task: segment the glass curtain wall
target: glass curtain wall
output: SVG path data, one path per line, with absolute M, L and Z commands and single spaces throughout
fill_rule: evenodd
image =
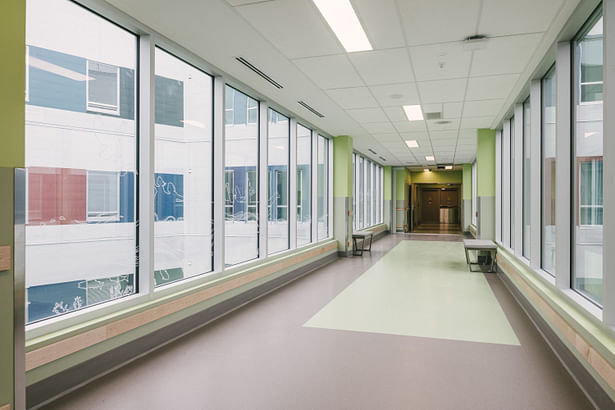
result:
M 529 98 L 523 103 L 523 165 L 522 163 L 523 179 L 523 236 L 522 255 L 529 259 L 530 257 L 531 233 L 531 170 L 530 166 L 531 152 L 531 125 L 530 111 L 531 113 Z
M 555 274 L 555 260 L 556 228 L 555 221 L 556 199 L 556 90 L 556 75 L 554 67 L 542 80 L 542 269 L 553 275 Z
M 317 209 L 318 223 L 317 227 L 318 241 L 329 237 L 329 159 L 329 140 L 319 134 L 317 144 L 317 151 L 318 155 L 317 160 L 317 173 L 318 177 L 317 186 Z
M 225 91 L 225 254 L 225 262 L 227 266 L 259 258 L 259 228 L 258 224 L 259 184 L 258 172 L 259 160 L 259 112 L 258 101 L 227 85 Z
M 515 119 L 514 117 L 510 119 L 510 189 L 510 248 L 514 250 L 515 244 L 515 171 L 516 167 L 515 160 Z
M 279 252 L 289 248 L 289 226 L 288 217 L 289 183 L 288 177 L 289 161 L 289 151 L 290 129 L 289 118 L 269 108 L 268 146 L 268 254 Z
M 297 221 L 297 246 L 301 246 L 306 245 L 312 242 L 312 222 L 311 224 L 312 197 L 311 193 L 312 187 L 312 134 L 310 129 L 298 124 L 297 127 Z
M 164 51 L 157 48 L 155 52 L 155 164 L 154 187 L 154 232 L 155 240 L 154 273 L 155 285 L 158 286 L 207 272 L 212 271 L 212 164 L 212 77 Z
M 73 311 L 135 293 L 137 286 L 137 212 L 135 199 L 137 183 L 136 92 L 137 36 L 67 0 L 28 0 L 27 4 L 26 41 L 28 86 L 25 116 L 27 184 L 26 223 L 26 322 L 32 322 Z
M 602 266 L 603 244 L 603 106 L 603 22 L 601 16 L 596 16 L 575 42 L 574 55 L 575 68 L 574 75 L 575 90 L 574 127 L 574 188 L 573 192 L 574 210 L 573 288 L 596 304 L 602 304 L 603 294 Z
M 353 153 L 353 230 L 360 230 L 383 222 L 383 167 L 357 153 Z

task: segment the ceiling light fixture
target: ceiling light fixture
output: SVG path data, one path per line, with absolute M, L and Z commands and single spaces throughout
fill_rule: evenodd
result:
M 453 168 L 453 166 L 452 165 L 449 165 L 445 166 L 445 169 L 448 170 L 452 170 Z
M 424 169 L 424 172 L 430 172 L 430 169 L 426 169 L 428 168 Z
M 409 149 L 410 148 L 418 148 L 419 146 L 418 142 L 415 140 L 406 140 L 405 142 Z
M 407 117 L 408 121 L 422 121 L 423 119 L 423 114 L 420 105 L 404 105 L 403 108 Z
M 428 161 L 435 161 L 435 160 L 434 156 L 427 156 L 424 158 Z
M 312 0 L 347 52 L 369 51 L 373 48 L 349 0 Z

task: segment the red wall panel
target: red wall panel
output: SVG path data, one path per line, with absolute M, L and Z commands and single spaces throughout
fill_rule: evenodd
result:
M 87 170 L 78 169 L 31 167 L 28 171 L 28 224 L 33 225 L 43 224 L 48 225 L 86 223 L 87 201 Z

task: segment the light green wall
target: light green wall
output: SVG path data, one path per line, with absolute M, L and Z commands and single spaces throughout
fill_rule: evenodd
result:
M 1 0 L 0 5 L 0 50 L 2 50 L 2 62 L 0 66 L 0 87 L 2 94 L 0 101 L 0 167 L 16 168 L 24 166 L 25 158 L 24 152 L 25 144 L 25 107 L 24 103 L 25 89 L 25 0 Z M 13 407 L 13 314 L 13 271 L 0 272 L 0 406 L 9 403 Z M 5 169 L 0 171 L 0 245 L 13 245 L 13 189 L 12 180 L 13 170 Z
M 419 172 L 411 172 L 411 183 L 427 183 L 444 184 L 442 183 L 461 184 L 462 182 L 462 171 L 431 171 L 429 172 L 421 171 Z
M 383 200 L 391 200 L 392 198 L 392 170 L 390 166 L 385 166 L 384 169 L 383 182 L 384 186 L 383 191 Z
M 472 164 L 464 164 L 462 173 L 463 175 L 462 189 L 463 191 L 463 200 L 472 200 Z
M 481 197 L 486 196 L 495 196 L 495 130 L 485 129 L 479 129 L 477 135 L 477 196 Z
M 396 175 L 395 174 L 396 182 L 396 201 L 403 200 L 406 198 L 406 188 L 405 190 L 406 183 L 407 173 L 406 169 L 395 169 Z
M 334 139 L 334 197 L 352 197 L 353 170 L 352 166 L 353 144 L 351 136 L 339 136 Z

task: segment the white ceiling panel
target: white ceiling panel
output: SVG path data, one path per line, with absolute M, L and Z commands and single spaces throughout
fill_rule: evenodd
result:
M 498 99 L 498 100 L 467 101 L 464 104 L 463 111 L 464 117 L 494 116 L 498 114 L 501 109 L 503 104 L 505 100 Z
M 427 132 L 426 125 L 424 121 L 412 121 L 414 122 L 406 121 L 399 122 L 394 122 L 393 124 L 396 130 L 401 133 L 412 132 Z
M 323 89 L 346 88 L 364 86 L 363 82 L 358 75 L 345 55 L 336 55 L 332 56 L 327 56 L 315 57 L 293 60 L 296 65 L 318 86 Z
M 352 4 L 364 28 L 372 46 L 376 49 L 404 47 L 405 43 L 403 32 L 398 16 L 395 0 L 353 0 Z
M 400 135 L 397 133 L 377 133 L 372 135 L 375 139 L 383 143 L 389 143 L 393 142 L 398 143 L 401 141 Z
M 461 120 L 461 128 L 466 129 L 490 128 L 491 123 L 494 119 L 494 116 L 484 117 L 467 117 L 463 116 L 465 117 Z
M 462 43 L 460 41 L 452 43 L 446 43 L 424 46 L 410 47 L 410 53 L 417 81 L 436 80 L 443 79 L 464 78 L 468 76 L 472 57 L 472 53 L 463 49 Z
M 387 116 L 390 121 L 395 122 L 400 122 L 407 121 L 407 118 L 402 107 L 398 106 L 399 107 L 387 107 L 383 108 L 383 109 Z
M 436 132 L 434 131 L 454 130 L 456 131 L 459 127 L 459 119 L 450 119 L 446 120 L 433 120 L 427 121 L 427 125 L 430 133 Z
M 546 31 L 557 14 L 563 3 L 563 0 L 483 0 L 482 14 L 479 25 L 479 32 L 487 34 L 491 36 L 499 36 L 523 33 L 530 33 Z
M 474 77 L 469 79 L 466 100 L 476 100 L 499 99 L 508 97 L 511 91 L 520 76 L 512 73 L 511 75 L 490 76 L 482 77 Z
M 470 35 L 475 34 L 479 16 L 480 0 L 465 0 L 461 1 L 439 0 L 405 0 L 398 2 L 399 7 L 408 45 L 434 44 L 444 42 L 459 41 Z
M 226 0 L 229 4 L 233 6 L 237 6 L 249 4 L 254 3 L 260 3 L 263 1 L 261 0 Z
M 404 105 L 414 105 L 420 103 L 415 83 L 402 83 L 398 84 L 392 84 L 369 87 L 375 97 L 382 107 L 401 107 Z
M 480 76 L 519 73 L 524 71 L 530 59 L 542 38 L 542 34 L 529 34 L 489 39 L 487 43 L 487 47 L 483 49 L 474 51 L 474 58 L 472 64 L 471 76 Z
M 399 49 L 369 51 L 349 54 L 350 59 L 367 85 L 375 85 L 399 83 L 409 82 L 413 81 L 412 69 L 406 48 L 397 48 Z
M 463 103 L 447 103 L 443 104 L 443 117 L 447 119 L 453 118 L 457 118 L 461 117 Z
M 467 79 L 453 79 L 452 80 L 432 81 L 417 83 L 420 93 L 422 103 L 430 103 L 453 102 L 463 101 Z
M 397 131 L 396 130 L 390 122 L 386 121 L 388 122 L 368 123 L 362 124 L 362 127 L 368 132 L 372 134 L 377 133 L 394 133 Z
M 344 50 L 316 7 L 311 0 L 277 0 L 236 7 L 235 9 L 270 42 L 276 47 L 287 57 L 291 59 L 314 56 L 344 53 Z
M 327 92 L 332 99 L 341 107 L 345 109 L 378 107 L 378 102 L 376 101 L 367 87 L 357 87 L 355 88 L 348 88 L 327 90 Z
M 388 121 L 387 117 L 381 108 L 364 108 L 360 109 L 355 109 L 347 110 L 347 113 L 352 117 L 358 122 L 362 124 L 369 123 L 379 123 Z

